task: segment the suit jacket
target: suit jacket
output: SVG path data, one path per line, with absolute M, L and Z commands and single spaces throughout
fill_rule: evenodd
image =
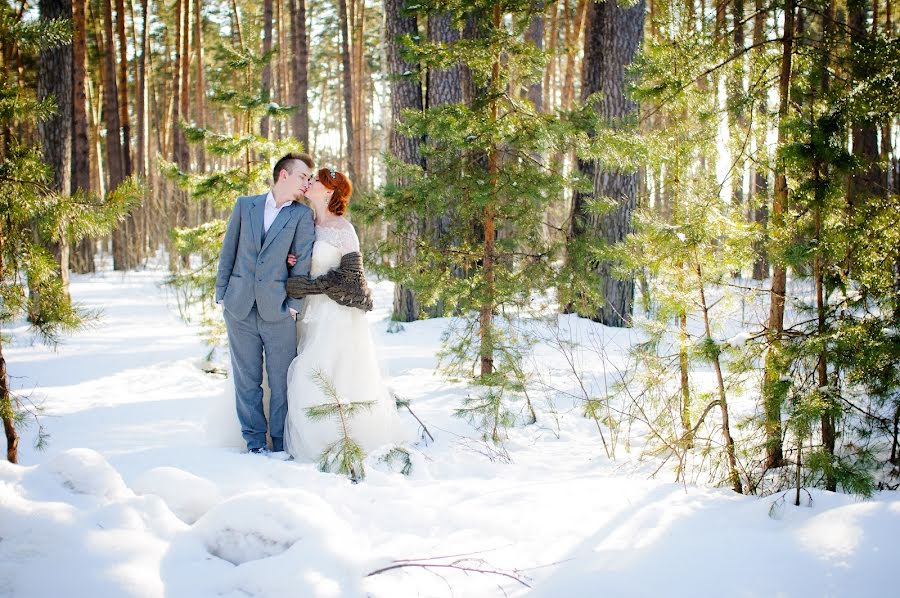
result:
M 304 276 L 309 275 L 315 231 L 312 209 L 295 201 L 280 210 L 264 237 L 263 220 L 267 194 L 238 198 L 228 222 L 219 260 L 214 299 L 224 302 L 224 308 L 237 319 L 246 319 L 255 301 L 260 317 L 267 321 L 277 321 L 289 317 L 288 307 L 300 312 L 304 300 L 288 298 L 286 291 L 287 276 Z M 289 269 L 286 259 L 289 252 L 297 256 L 297 263 Z

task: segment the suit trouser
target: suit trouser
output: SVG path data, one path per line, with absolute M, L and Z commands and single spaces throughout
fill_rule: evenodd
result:
M 237 319 L 225 309 L 224 314 L 230 349 L 235 390 L 237 414 L 248 449 L 262 448 L 266 446 L 266 436 L 267 424 L 263 407 L 262 373 L 263 369 L 263 352 L 270 393 L 269 416 L 268 428 L 275 451 L 283 450 L 283 437 L 287 408 L 287 374 L 289 366 L 296 355 L 297 341 L 297 330 L 294 320 L 289 316 L 277 322 L 268 322 L 260 317 L 255 303 L 245 319 Z

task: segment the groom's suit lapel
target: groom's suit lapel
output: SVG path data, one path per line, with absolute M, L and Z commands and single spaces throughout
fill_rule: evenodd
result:
M 296 206 L 292 201 L 291 205 L 287 206 L 280 210 L 265 236 L 265 240 L 262 245 L 260 252 L 264 251 L 265 249 L 285 226 L 292 217 L 296 207 Z
M 261 250 L 263 231 L 263 224 L 266 195 L 258 195 L 252 200 L 250 211 L 250 220 L 256 249 L 259 254 Z

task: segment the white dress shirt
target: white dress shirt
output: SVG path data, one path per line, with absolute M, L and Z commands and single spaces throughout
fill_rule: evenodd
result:
M 264 231 L 267 232 L 281 210 L 293 202 L 288 201 L 284 203 L 279 207 L 276 207 L 276 202 L 273 193 L 269 191 L 266 198 L 264 213 Z

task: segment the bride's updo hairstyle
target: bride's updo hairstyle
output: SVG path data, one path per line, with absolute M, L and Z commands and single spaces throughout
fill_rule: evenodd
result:
M 333 191 L 328 207 L 329 211 L 339 216 L 343 215 L 346 211 L 350 196 L 352 193 L 352 185 L 350 181 L 343 173 L 327 168 L 323 168 L 318 171 L 318 180 L 322 183 L 325 188 Z

